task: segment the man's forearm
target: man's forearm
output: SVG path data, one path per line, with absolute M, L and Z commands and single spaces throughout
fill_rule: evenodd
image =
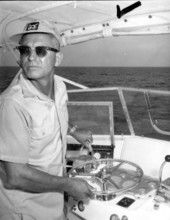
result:
M 4 166 L 6 171 L 6 178 L 4 178 L 4 186 L 9 189 L 17 189 L 21 190 L 35 193 L 48 192 L 53 192 L 51 191 L 58 192 L 62 192 L 67 190 L 68 186 L 68 178 L 51 175 L 42 171 L 36 169 L 32 167 L 27 164 L 20 164 L 16 163 L 4 162 Z
M 55 176 L 36 169 L 26 164 L 22 164 L 7 162 L 2 162 L 4 165 L 4 169 L 5 171 L 3 175 L 3 180 L 2 180 L 5 187 L 6 188 L 11 190 L 16 189 L 23 191 L 26 191 L 32 193 L 56 192 L 66 192 L 74 198 L 78 200 L 90 197 L 92 198 L 93 196 L 93 192 L 92 194 L 91 188 L 87 183 L 87 182 L 81 179 L 77 178 L 72 178 Z

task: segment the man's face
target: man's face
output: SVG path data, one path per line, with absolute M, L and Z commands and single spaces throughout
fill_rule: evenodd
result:
M 45 56 L 44 57 L 40 57 L 36 54 L 35 47 L 40 46 L 45 46 L 57 49 L 59 49 L 59 45 L 50 35 L 46 34 L 37 33 L 35 34 L 28 34 L 24 36 L 21 42 L 21 45 L 28 46 L 31 48 L 30 54 L 28 55 L 21 55 L 20 60 L 24 73 L 27 78 L 31 80 L 36 80 L 47 79 L 54 74 L 54 69 L 56 62 L 56 53 L 52 51 L 47 50 L 47 52 Z

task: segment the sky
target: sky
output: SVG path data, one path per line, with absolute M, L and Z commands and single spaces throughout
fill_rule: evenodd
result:
M 170 34 L 166 34 L 164 35 L 159 35 L 137 36 L 128 36 L 111 37 L 93 40 L 79 44 L 71 45 L 67 46 L 62 49 L 63 56 L 63 60 L 61 66 L 123 66 L 141 66 L 170 67 Z M 0 66 L 12 66 L 17 65 L 15 60 L 13 56 L 7 51 L 4 53 L 2 49 L 0 49 Z
M 74 64 L 80 66 L 166 66 L 170 67 L 170 34 L 165 35 L 161 35 L 139 36 L 123 36 L 100 39 L 93 41 L 87 42 L 80 45 L 69 46 L 68 48 L 64 48 L 63 52 L 65 57 L 63 64 L 67 66 Z

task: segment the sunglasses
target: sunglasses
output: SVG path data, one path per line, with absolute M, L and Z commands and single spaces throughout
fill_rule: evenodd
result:
M 56 53 L 60 51 L 57 49 L 45 46 L 37 46 L 36 48 L 35 46 L 35 51 L 37 56 L 40 57 L 45 57 L 47 53 L 47 51 L 51 51 Z M 22 45 L 20 46 L 18 46 L 14 49 L 17 49 L 19 52 L 21 56 L 30 56 L 32 48 L 31 50 L 31 47 Z

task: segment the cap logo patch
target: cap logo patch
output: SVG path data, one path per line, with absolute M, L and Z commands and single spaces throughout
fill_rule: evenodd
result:
M 32 22 L 34 23 L 29 23 L 26 28 L 26 31 L 38 30 L 39 24 L 39 22 Z

